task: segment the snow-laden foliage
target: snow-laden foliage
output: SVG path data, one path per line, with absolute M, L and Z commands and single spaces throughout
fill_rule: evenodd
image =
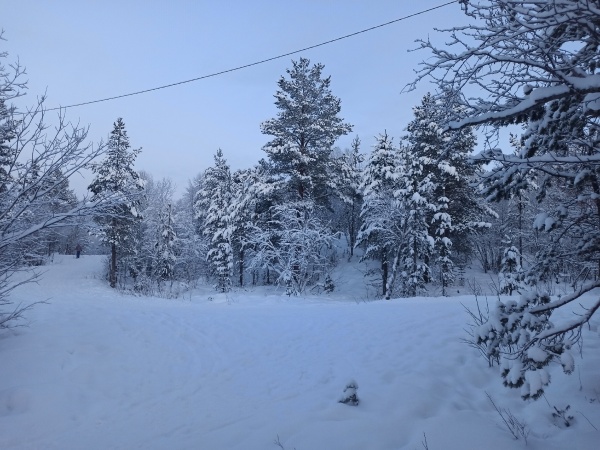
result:
M 334 214 L 337 218 L 338 229 L 342 230 L 346 234 L 350 250 L 350 257 L 354 256 L 354 250 L 357 241 L 357 237 L 360 227 L 360 213 L 362 206 L 363 199 L 361 185 L 364 156 L 360 151 L 361 142 L 358 136 L 353 139 L 351 148 L 347 150 L 337 158 L 335 166 L 338 168 L 339 173 L 334 194 L 338 199 L 339 204 L 338 209 L 334 208 Z
M 276 274 L 276 284 L 285 288 L 288 295 L 298 295 L 303 293 L 309 288 L 316 286 L 319 282 L 323 283 L 332 265 L 332 245 L 335 237 L 329 228 L 324 226 L 320 220 L 316 218 L 313 209 L 313 202 L 306 201 L 273 206 L 269 212 L 268 226 L 260 228 L 256 226 L 251 229 L 247 237 L 247 244 L 254 249 L 254 255 L 249 264 L 250 268 L 268 269 Z
M 134 228 L 137 235 L 134 239 L 136 246 L 135 251 L 128 259 L 128 266 L 132 268 L 129 273 L 133 276 L 133 287 L 135 292 L 145 294 L 156 293 L 166 296 L 172 296 L 171 283 L 176 277 L 176 264 L 180 251 L 172 205 L 173 199 L 174 187 L 170 180 L 166 179 L 155 181 L 152 176 L 144 172 L 139 172 L 144 184 L 144 198 L 140 201 L 138 208 L 142 217 L 141 223 Z
M 389 299 L 396 284 L 400 286 L 400 296 L 413 296 L 423 292 L 426 284 L 432 281 L 433 267 L 438 271 L 443 294 L 447 294 L 447 288 L 453 281 L 453 269 L 456 259 L 465 260 L 471 251 L 468 237 L 482 222 L 483 209 L 479 205 L 477 194 L 469 185 L 478 167 L 468 163 L 468 156 L 474 145 L 474 135 L 469 129 L 444 134 L 442 126 L 445 119 L 451 115 L 453 96 L 448 94 L 445 103 L 435 100 L 428 94 L 414 110 L 415 117 L 406 128 L 408 132 L 399 148 L 394 148 L 386 134 L 381 136 L 367 164 L 363 177 L 364 202 L 362 214 L 363 222 L 358 241 L 366 246 L 365 258 L 378 258 L 382 263 L 383 294 Z
M 197 193 L 194 206 L 197 219 L 201 222 L 202 232 L 209 240 L 208 250 L 206 256 L 217 279 L 216 289 L 221 292 L 226 292 L 230 290 L 232 283 L 233 260 L 232 237 L 233 230 L 229 215 L 232 196 L 231 175 L 229 166 L 220 148 L 214 156 L 215 165 L 205 170 L 202 187 Z
M 275 173 L 286 176 L 288 194 L 292 202 L 310 197 L 322 204 L 327 203 L 332 148 L 334 143 L 340 136 L 348 134 L 353 128 L 339 117 L 341 101 L 330 92 L 330 77 L 322 78 L 322 71 L 324 67 L 321 63 L 312 65 L 308 59 L 302 58 L 298 61 L 292 61 L 292 68 L 287 69 L 288 79 L 282 76 L 278 82 L 278 89 L 275 95 L 275 104 L 278 110 L 277 116 L 262 123 L 261 132 L 274 138 L 263 147 Z
M 198 191 L 202 185 L 203 175 L 201 174 L 190 182 L 182 198 L 175 202 L 174 211 L 174 225 L 177 238 L 177 257 L 175 269 L 177 278 L 190 287 L 194 287 L 199 279 L 208 277 L 209 269 L 206 259 L 206 254 L 208 250 L 208 242 L 206 237 L 199 232 L 198 227 L 198 221 L 195 216 L 194 205 L 194 201 Z
M 499 274 L 499 283 L 500 293 L 505 294 L 512 295 L 513 292 L 520 292 L 523 288 L 523 270 L 520 263 L 520 254 L 518 250 L 514 245 L 505 249 L 501 264 L 501 270 Z
M 5 65 L 2 61 L 8 56 L 6 52 L 0 51 L 0 328 L 15 326 L 28 306 L 20 307 L 11 306 L 10 293 L 23 282 L 34 279 L 36 275 L 14 277 L 28 265 L 42 264 L 44 256 L 57 250 L 60 245 L 63 249 L 77 239 L 77 232 L 68 226 L 77 226 L 102 203 L 106 204 L 112 200 L 78 202 L 70 188 L 68 179 L 104 152 L 104 145 L 93 146 L 85 143 L 88 130 L 69 123 L 61 110 L 51 129 L 45 122 L 44 96 L 24 112 L 19 111 L 10 103 L 21 95 L 27 84 L 23 81 L 24 69 L 17 63 Z M 4 42 L 0 32 L 0 45 Z
M 166 208 L 161 211 L 159 215 L 159 231 L 156 244 L 157 266 L 157 275 L 160 280 L 167 281 L 173 279 L 176 260 L 176 242 L 177 238 L 175 230 L 171 204 L 168 204 Z
M 394 189 L 393 193 L 398 209 L 401 213 L 398 225 L 403 232 L 403 238 L 396 245 L 392 268 L 392 275 L 388 283 L 388 290 L 387 297 L 389 298 L 396 274 L 397 273 L 400 284 L 400 295 L 408 297 L 416 296 L 425 293 L 425 284 L 431 280 L 430 260 L 434 249 L 435 239 L 430 233 L 430 226 L 432 215 L 438 211 L 438 206 L 433 201 L 434 192 L 436 185 L 433 172 L 428 171 L 427 167 L 431 162 L 429 156 L 421 156 L 410 148 L 405 146 L 399 148 L 401 165 L 397 183 Z
M 472 185 L 481 164 L 474 164 L 468 160 L 475 147 L 475 139 L 472 129 L 466 128 L 444 133 L 444 126 L 447 121 L 459 115 L 462 107 L 456 104 L 457 93 L 447 90 L 439 100 L 430 94 L 426 94 L 419 105 L 413 108 L 414 118 L 407 126 L 404 140 L 409 151 L 418 157 L 427 157 L 427 160 L 422 159 L 425 173 L 431 173 L 434 185 L 429 201 L 436 206 L 435 217 L 429 216 L 430 227 L 429 233 L 437 239 L 436 258 L 440 258 L 440 278 L 443 285 L 452 278 L 452 270 L 448 264 L 466 261 L 473 252 L 472 239 L 473 233 L 484 224 L 482 218 L 487 215 L 481 204 L 479 195 Z M 440 251 L 447 256 L 437 255 Z M 453 250 L 449 253 L 450 245 Z
M 380 262 L 381 288 L 383 296 L 387 295 L 388 279 L 388 261 L 391 248 L 400 244 L 404 236 L 403 232 L 398 226 L 400 222 L 399 216 L 401 212 L 397 207 L 393 194 L 394 187 L 397 183 L 400 167 L 399 153 L 393 145 L 393 140 L 385 133 L 380 135 L 366 163 L 363 173 L 361 186 L 363 201 L 360 216 L 362 223 L 357 236 L 356 245 L 365 248 L 362 260 L 373 259 Z
M 108 142 L 106 156 L 102 162 L 90 165 L 95 177 L 87 189 L 93 193 L 93 200 L 113 197 L 118 200 L 96 217 L 98 225 L 96 232 L 102 242 L 111 248 L 111 260 L 109 266 L 109 281 L 112 288 L 116 287 L 118 266 L 119 262 L 123 263 L 122 259 L 135 253 L 136 248 L 134 227 L 139 225 L 141 217 L 139 213 L 139 203 L 144 190 L 143 182 L 133 167 L 135 160 L 141 149 L 131 149 L 124 122 L 122 118 L 118 118 L 114 124 Z M 120 267 L 125 270 L 129 269 L 135 270 L 131 267 Z
M 228 212 L 228 218 L 232 231 L 232 245 L 235 257 L 234 261 L 239 279 L 239 286 L 244 286 L 244 276 L 247 271 L 246 260 L 253 255 L 254 247 L 248 243 L 247 237 L 256 226 L 264 230 L 269 228 L 266 217 L 272 202 L 272 196 L 278 189 L 278 183 L 268 175 L 268 171 L 262 164 L 251 169 L 235 171 L 232 177 L 232 197 Z M 257 275 L 255 268 L 252 275 L 254 285 Z
M 554 299 L 536 293 L 549 278 L 557 275 L 562 268 L 586 263 L 598 270 L 600 263 L 600 184 L 598 135 L 600 128 L 598 101 L 600 97 L 600 76 L 597 72 L 600 55 L 600 37 L 598 33 L 600 10 L 596 1 L 581 0 L 515 1 L 498 0 L 474 1 L 460 1 L 462 9 L 474 20 L 469 26 L 449 30 L 451 38 L 447 47 L 437 48 L 427 40 L 420 45 L 434 54 L 423 63 L 418 79 L 432 78 L 439 83 L 442 91 L 462 92 L 455 100 L 460 107 L 458 116 L 444 125 L 449 129 L 459 129 L 474 125 L 486 125 L 491 131 L 510 124 L 521 124 L 524 132 L 516 154 L 503 153 L 500 149 L 488 146 L 473 160 L 493 163 L 484 178 L 486 192 L 489 199 L 511 198 L 529 188 L 531 179 L 536 181 L 540 209 L 533 224 L 537 232 L 547 234 L 548 238 L 527 269 L 526 280 L 534 287 L 517 306 L 499 305 L 495 316 L 507 316 L 501 324 L 492 316 L 488 325 L 501 334 L 499 346 L 510 366 L 504 374 L 509 386 L 526 386 L 524 397 L 538 397 L 549 380 L 544 371 L 550 362 L 562 359 L 563 352 L 579 339 L 580 330 L 600 307 L 600 297 L 583 305 L 585 309 L 571 321 L 553 325 L 549 320 L 550 314 L 577 301 L 581 295 L 600 286 L 597 280 L 579 287 L 573 285 L 574 293 Z M 555 188 L 554 201 L 546 201 Z

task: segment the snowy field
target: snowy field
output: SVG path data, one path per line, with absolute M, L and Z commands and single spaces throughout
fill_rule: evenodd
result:
M 503 388 L 497 368 L 489 368 L 477 352 L 461 342 L 467 317 L 461 304 L 474 305 L 472 296 L 366 301 L 361 276 L 356 273 L 338 281 L 338 291 L 329 297 L 293 298 L 263 290 L 237 291 L 225 297 L 203 290 L 178 300 L 124 296 L 110 289 L 101 276 L 101 257 L 85 256 L 80 260 L 60 256 L 48 267 L 41 283 L 24 286 L 14 296 L 24 302 L 49 299 L 49 305 L 40 305 L 28 314 L 30 326 L 0 334 L 0 449 L 271 449 L 304 450 L 327 449 L 422 449 L 425 434 L 429 450 L 502 449 L 532 449 L 555 450 L 600 448 L 600 317 L 584 333 L 583 360 L 578 359 L 576 372 L 569 377 L 553 366 L 554 378 L 544 397 L 536 402 L 522 402 L 518 391 Z M 513 438 L 485 394 L 491 395 L 498 407 L 512 411 L 528 428 L 528 443 Z M 345 385 L 353 379 L 358 383 L 358 407 L 338 403 Z M 562 409 L 569 405 L 574 419 L 568 429 L 552 418 L 553 406 Z

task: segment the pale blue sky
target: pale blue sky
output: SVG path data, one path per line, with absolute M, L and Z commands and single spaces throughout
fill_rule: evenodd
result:
M 137 91 L 213 73 L 292 51 L 399 18 L 447 2 L 443 0 L 333 0 L 195 1 L 109 0 L 95 1 L 65 0 L 21 0 L 17 2 L 0 0 L 2 15 L 0 26 L 5 32 L 0 48 L 9 52 L 9 62 L 18 58 L 27 69 L 29 83 L 28 104 L 47 89 L 47 107 L 72 104 Z M 233 169 L 250 167 L 265 155 L 261 148 L 270 138 L 260 133 L 260 123 L 276 114 L 273 97 L 278 79 L 291 64 L 291 60 L 302 56 L 325 65 L 324 73 L 332 77 L 332 92 L 342 100 L 342 117 L 354 125 L 354 133 L 338 142 L 339 147 L 348 147 L 353 136 L 359 135 L 365 152 L 374 144 L 375 136 L 385 130 L 397 140 L 412 115 L 411 109 L 431 86 L 424 84 L 415 93 L 401 94 L 403 86 L 413 79 L 418 62 L 431 55 L 424 52 L 410 52 L 416 38 L 444 39 L 433 30 L 466 22 L 458 3 L 417 17 L 319 48 L 236 72 L 151 93 L 68 110 L 69 119 L 91 125 L 90 136 L 95 142 L 107 137 L 117 116 L 124 118 L 132 146 L 143 148 L 135 168 L 150 172 L 156 178 L 169 177 L 176 183 L 180 194 L 189 180 L 212 164 L 215 152 L 220 146 Z M 81 193 L 90 180 L 80 180 L 72 184 Z

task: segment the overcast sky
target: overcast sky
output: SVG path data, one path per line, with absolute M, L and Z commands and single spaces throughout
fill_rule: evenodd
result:
M 8 62 L 18 59 L 26 67 L 29 84 L 26 102 L 30 104 L 46 90 L 48 107 L 63 106 L 138 91 L 214 73 L 293 51 L 396 19 L 444 3 L 448 0 L 234 0 L 228 1 L 188 0 L 107 0 L 95 1 L 65 0 L 0 0 L 5 42 L 0 42 L 0 50 L 9 51 Z M 402 88 L 413 79 L 418 63 L 431 55 L 423 51 L 407 52 L 416 47 L 415 39 L 428 37 L 441 42 L 445 39 L 433 29 L 465 23 L 466 19 L 457 3 L 431 12 L 315 49 L 228 74 L 141 95 L 69 109 L 67 118 L 90 126 L 90 138 L 96 142 L 107 137 L 116 118 L 123 117 L 132 147 L 143 147 L 135 168 L 151 173 L 156 178 L 172 178 L 181 193 L 192 178 L 212 164 L 215 151 L 220 147 L 233 169 L 252 167 L 265 153 L 260 149 L 270 138 L 260 133 L 260 122 L 275 116 L 274 96 L 278 80 L 291 65 L 291 60 L 305 57 L 325 65 L 324 74 L 332 77 L 331 90 L 342 102 L 341 117 L 355 126 L 352 134 L 336 144 L 345 149 L 355 134 L 361 138 L 363 151 L 369 151 L 377 135 L 385 130 L 397 141 L 411 117 L 411 109 L 433 85 L 422 84 L 417 92 L 401 94 Z M 78 179 L 71 183 L 82 194 L 90 179 Z

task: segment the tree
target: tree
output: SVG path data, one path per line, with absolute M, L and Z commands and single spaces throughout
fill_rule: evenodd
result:
M 180 279 L 184 281 L 189 285 L 194 286 L 200 277 L 208 275 L 208 268 L 206 260 L 206 254 L 208 250 L 207 238 L 203 236 L 199 228 L 199 221 L 196 217 L 194 205 L 197 194 L 203 183 L 203 174 L 199 174 L 194 180 L 189 183 L 184 193 L 182 198 L 175 202 L 174 213 L 174 222 L 178 245 L 178 257 L 176 262 L 175 271 Z
M 172 280 L 174 276 L 174 271 L 176 260 L 176 251 L 175 247 L 177 238 L 175 231 L 173 220 L 171 204 L 168 204 L 166 208 L 162 210 L 159 216 L 160 224 L 159 232 L 155 246 L 156 247 L 157 263 L 156 272 L 158 280 L 165 281 Z
M 360 227 L 360 214 L 362 202 L 361 181 L 364 159 L 364 155 L 360 153 L 360 146 L 361 142 L 358 136 L 353 139 L 351 148 L 341 155 L 338 159 L 338 165 L 340 172 L 340 180 L 335 194 L 340 198 L 343 203 L 341 218 L 343 229 L 347 236 L 350 249 L 350 257 L 354 256 L 354 250 L 357 241 L 357 237 Z
M 403 231 L 398 228 L 400 211 L 394 199 L 393 192 L 397 182 L 400 164 L 398 151 L 393 145 L 392 139 L 385 133 L 380 135 L 367 161 L 362 178 L 361 186 L 363 201 L 360 215 L 362 222 L 357 238 L 356 246 L 363 246 L 365 250 L 361 260 L 374 259 L 380 261 L 380 267 L 382 295 L 386 296 L 388 292 L 389 256 L 391 248 L 400 244 L 403 239 Z
M 315 286 L 319 280 L 326 277 L 332 265 L 330 254 L 334 237 L 330 230 L 311 214 L 310 205 L 305 202 L 298 202 L 274 206 L 271 210 L 271 219 L 268 227 L 260 228 L 255 226 L 251 229 L 247 239 L 249 244 L 255 249 L 255 254 L 250 263 L 250 268 L 256 268 L 269 269 L 277 274 L 276 284 L 286 287 L 286 295 L 298 295 L 306 291 L 308 287 Z
M 25 70 L 17 63 L 5 68 L 1 61 L 8 56 L 6 52 L 0 52 L 0 329 L 18 325 L 24 313 L 33 304 L 13 306 L 9 294 L 21 284 L 36 279 L 37 275 L 14 277 L 17 273 L 24 270 L 23 263 L 25 259 L 24 248 L 48 230 L 77 224 L 80 219 L 94 213 L 97 208 L 108 206 L 113 199 L 109 198 L 98 201 L 86 201 L 62 205 L 58 210 L 49 209 L 48 204 L 57 201 L 56 195 L 61 192 L 71 176 L 84 168 L 104 152 L 105 148 L 102 143 L 95 147 L 86 143 L 87 129 L 69 123 L 65 118 L 64 111 L 60 111 L 52 129 L 45 122 L 44 96 L 23 113 L 10 102 L 20 96 L 27 85 L 21 80 Z M 0 43 L 4 42 L 0 32 Z
M 433 171 L 428 170 L 431 160 L 428 156 L 420 155 L 414 147 L 401 146 L 399 158 L 401 166 L 398 175 L 398 181 L 393 193 L 401 213 L 399 224 L 402 231 L 402 238 L 395 248 L 395 254 L 392 266 L 392 278 L 388 286 L 392 287 L 396 275 L 400 269 L 401 295 L 408 297 L 414 297 L 425 292 L 425 286 L 431 278 L 430 258 L 432 254 L 435 242 L 434 238 L 430 235 L 430 223 L 433 213 L 438 212 L 438 206 L 433 200 L 433 193 L 436 187 Z
M 500 293 L 512 295 L 513 291 L 519 291 L 522 287 L 522 268 L 519 261 L 520 259 L 520 254 L 518 250 L 515 246 L 510 246 L 504 250 L 503 258 L 501 263 L 500 282 Z
M 326 205 L 328 190 L 328 167 L 334 142 L 341 136 L 348 134 L 353 128 L 338 116 L 341 109 L 341 101 L 330 92 L 330 77 L 322 78 L 323 64 L 316 64 L 311 67 L 310 60 L 301 57 L 299 61 L 292 61 L 292 69 L 287 69 L 288 79 L 281 77 L 278 83 L 279 89 L 275 95 L 275 104 L 279 111 L 277 117 L 261 123 L 261 133 L 273 136 L 272 140 L 263 147 L 275 172 L 285 175 L 288 179 L 288 187 L 291 201 L 305 200 L 309 197 Z
M 231 242 L 232 230 L 229 218 L 229 212 L 232 196 L 232 184 L 230 168 L 220 148 L 214 156 L 214 166 L 209 168 L 205 171 L 202 188 L 198 191 L 194 207 L 197 219 L 201 221 L 202 232 L 210 241 L 207 254 L 207 258 L 217 279 L 216 289 L 221 292 L 228 292 L 232 284 L 233 254 Z
M 471 129 L 467 128 L 443 133 L 443 124 L 460 112 L 460 106 L 455 105 L 456 94 L 451 91 L 445 90 L 441 99 L 437 99 L 429 93 L 424 96 L 420 105 L 413 108 L 414 118 L 405 129 L 408 133 L 404 138 L 406 150 L 412 154 L 408 159 L 419 158 L 423 167 L 423 174 L 429 176 L 432 184 L 427 199 L 431 207 L 425 219 L 429 224 L 429 235 L 434 238 L 433 261 L 426 260 L 432 267 L 435 262 L 439 271 L 443 295 L 447 294 L 447 288 L 453 281 L 453 267 L 460 259 L 463 264 L 471 253 L 471 245 L 469 237 L 473 234 L 475 228 L 481 224 L 481 218 L 484 212 L 480 205 L 477 192 L 471 186 L 480 164 L 474 164 L 468 159 L 475 146 L 475 138 Z
M 93 164 L 91 167 L 95 177 L 87 189 L 93 193 L 94 200 L 106 197 L 117 197 L 120 201 L 104 211 L 97 218 L 100 227 L 98 231 L 102 241 L 111 247 L 111 256 L 109 268 L 109 278 L 110 286 L 115 288 L 117 284 L 117 267 L 119 259 L 132 252 L 134 248 L 132 227 L 141 217 L 138 213 L 138 209 L 140 198 L 143 192 L 143 183 L 138 174 L 133 168 L 134 162 L 141 149 L 130 149 L 129 140 L 122 117 L 118 118 L 113 127 L 108 143 L 108 147 L 105 159 L 101 163 Z
M 263 164 L 259 165 L 251 169 L 236 171 L 232 177 L 232 197 L 229 210 L 229 221 L 231 225 L 232 245 L 235 254 L 240 286 L 244 286 L 244 275 L 246 271 L 246 260 L 248 256 L 252 257 L 255 247 L 254 243 L 247 238 L 257 227 L 264 231 L 269 230 L 270 226 L 268 222 L 272 205 L 272 195 L 277 189 L 278 184 L 269 176 L 268 171 Z M 254 265 L 255 272 L 258 266 Z
M 477 22 L 467 27 L 451 29 L 451 47 L 437 48 L 428 41 L 421 41 L 421 47 L 430 50 L 434 57 L 423 64 L 417 80 L 429 77 L 454 93 L 469 86 L 478 88 L 475 94 L 463 92 L 456 100 L 461 109 L 454 119 L 446 123 L 449 130 L 483 124 L 493 131 L 512 124 L 522 124 L 524 131 L 518 154 L 510 155 L 489 146 L 474 160 L 495 163 L 484 178 L 488 199 L 507 198 L 524 187 L 533 172 L 539 179 L 538 200 L 543 199 L 551 186 L 559 186 L 564 195 L 561 202 L 548 204 L 546 211 L 540 211 L 534 223 L 535 228 L 551 235 L 550 244 L 537 254 L 526 274 L 530 284 L 542 280 L 554 266 L 574 260 L 592 261 L 600 267 L 600 78 L 597 72 L 600 42 L 597 30 L 600 19 L 597 2 L 585 0 L 512 1 L 494 0 L 473 2 L 466 0 L 460 2 L 466 13 Z M 520 302 L 501 304 L 479 331 L 479 339 L 489 344 L 490 351 L 504 355 L 505 368 L 502 373 L 506 386 L 521 388 L 523 398 L 539 398 L 550 379 L 545 368 L 553 361 L 559 361 L 567 374 L 574 370 L 570 348 L 581 339 L 581 329 L 600 307 L 600 297 L 596 295 L 587 300 L 581 296 L 600 287 L 600 280 L 594 280 L 557 299 L 534 290 L 524 294 Z M 550 321 L 551 314 L 580 301 L 585 309 L 572 320 L 555 324 Z
M 139 293 L 151 294 L 158 290 L 158 294 L 168 296 L 172 294 L 171 290 L 164 291 L 162 282 L 167 281 L 173 281 L 176 277 L 175 271 L 179 249 L 175 222 L 172 209 L 174 187 L 170 179 L 155 181 L 151 175 L 143 171 L 139 175 L 144 185 L 144 195 L 137 205 L 138 211 L 143 219 L 136 222 L 132 231 L 135 248 L 125 259 L 130 272 L 134 278 L 134 290 Z M 173 287 L 170 283 L 168 288 Z

